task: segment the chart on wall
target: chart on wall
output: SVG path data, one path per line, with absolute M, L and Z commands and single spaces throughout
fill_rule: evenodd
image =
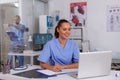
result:
M 77 27 L 81 27 L 86 26 L 86 22 L 87 12 L 86 14 L 87 8 L 87 2 L 78 2 L 74 3 L 70 3 L 70 19 L 71 25 Z
M 120 6 L 116 5 L 111 5 L 113 6 L 108 5 L 110 6 L 107 6 L 107 31 L 110 32 L 120 32 Z

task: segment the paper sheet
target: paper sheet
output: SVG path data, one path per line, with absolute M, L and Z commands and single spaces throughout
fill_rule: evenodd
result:
M 10 27 L 9 28 L 8 24 L 3 24 L 4 28 L 6 32 L 13 32 L 13 30 L 12 26 Z
M 55 75 L 67 73 L 72 72 L 78 71 L 78 69 L 65 69 L 60 72 L 54 72 L 50 70 L 46 70 L 48 69 L 44 70 L 38 70 L 36 71 L 50 76 Z

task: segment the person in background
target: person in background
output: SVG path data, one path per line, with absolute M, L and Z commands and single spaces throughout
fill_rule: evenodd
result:
M 26 29 L 25 25 L 21 24 L 20 21 L 20 16 L 18 15 L 17 14 L 14 18 L 14 22 L 15 20 L 14 24 L 10 24 L 7 26 L 12 27 L 13 33 L 15 33 L 11 35 L 13 36 L 10 36 L 11 41 L 10 52 L 14 53 L 12 54 L 17 53 L 23 53 L 25 43 L 24 45 L 24 33 Z M 15 56 L 16 60 L 18 60 L 19 61 L 18 66 L 23 66 L 24 62 L 24 57 L 22 56 Z M 12 61 L 12 57 L 11 55 L 10 62 L 11 68 L 13 64 Z
M 75 42 L 69 39 L 68 39 L 71 33 L 71 28 L 70 24 L 67 20 L 63 19 L 61 19 L 58 23 L 55 29 L 55 36 L 56 38 L 46 43 L 46 44 L 43 49 L 38 58 L 38 61 L 40 61 L 40 65 L 43 69 L 47 69 L 51 70 L 55 72 L 58 72 L 62 70 L 63 69 L 78 68 L 78 62 L 79 54 L 80 52 L 78 47 Z

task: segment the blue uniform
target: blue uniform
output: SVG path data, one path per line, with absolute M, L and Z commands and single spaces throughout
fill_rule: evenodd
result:
M 13 27 L 12 26 L 13 32 L 15 33 L 15 37 L 14 35 L 12 42 L 11 40 L 11 45 L 14 45 L 19 44 L 24 45 L 24 41 L 23 36 L 24 38 L 24 32 L 26 28 L 23 24 L 19 24 L 19 28 L 20 27 L 24 30 L 18 30 L 17 28 Z
M 79 55 L 80 51 L 79 53 L 79 48 L 78 47 L 74 41 L 68 39 L 64 48 L 62 47 L 58 39 L 54 39 L 50 41 L 45 45 L 45 46 L 42 52 L 41 52 L 39 57 L 38 58 L 39 61 L 50 64 L 51 65 L 59 64 L 62 65 L 72 64 L 73 63 L 78 62 Z
M 11 47 L 10 47 L 10 50 L 11 52 L 14 52 L 16 46 L 17 47 L 19 45 L 23 47 L 24 47 L 24 32 L 26 28 L 25 25 L 22 24 L 19 24 L 19 27 L 21 27 L 22 28 L 22 30 L 20 30 L 14 27 L 12 27 L 12 29 L 14 33 L 14 35 L 11 41 Z M 16 56 L 17 59 L 19 60 L 19 66 L 22 66 L 24 61 L 24 57 L 23 56 Z M 10 62 L 11 62 L 11 68 L 12 68 L 12 55 L 10 59 Z M 19 49 L 16 49 L 16 51 L 15 52 L 18 52 L 19 53 Z M 18 51 L 17 51 L 18 50 Z

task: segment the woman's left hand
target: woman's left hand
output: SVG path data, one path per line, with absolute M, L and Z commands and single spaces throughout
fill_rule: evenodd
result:
M 63 67 L 62 65 L 56 64 L 54 67 L 54 69 L 59 70 L 57 71 L 62 71 Z

